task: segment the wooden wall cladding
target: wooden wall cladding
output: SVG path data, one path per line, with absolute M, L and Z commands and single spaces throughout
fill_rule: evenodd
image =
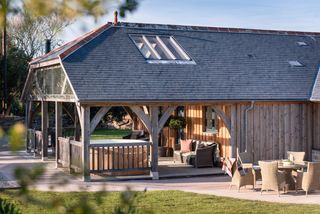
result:
M 306 160 L 311 160 L 311 152 L 312 148 L 316 149 L 320 149 L 320 104 L 291 102 L 293 103 L 286 102 L 270 103 L 259 102 L 254 104 L 253 109 L 249 110 L 246 117 L 245 111 L 250 107 L 250 103 L 241 104 L 223 105 L 218 106 L 231 118 L 234 127 L 234 133 L 232 133 L 233 139 L 240 152 L 246 151 L 253 152 L 255 161 L 262 160 L 282 159 L 287 158 L 286 151 L 306 151 Z M 226 156 L 230 156 L 231 135 L 224 125 L 222 120 L 218 117 L 218 126 L 219 132 L 214 135 L 206 133 L 202 131 L 202 106 L 186 106 L 187 127 L 185 130 L 187 138 L 202 140 L 215 140 L 221 144 L 221 155 Z M 234 117 L 231 117 L 230 111 L 232 105 L 235 110 Z
M 194 105 L 196 106 L 185 106 L 185 114 L 187 123 L 187 127 L 184 129 L 185 135 L 185 139 L 192 139 L 204 141 L 215 141 L 219 143 L 220 145 L 220 155 L 225 157 L 230 155 L 229 154 L 230 138 L 230 134 L 228 130 L 225 126 L 221 118 L 219 116 L 218 119 L 218 133 L 216 134 L 209 133 L 203 132 L 203 117 L 202 106 L 198 105 Z M 226 106 L 220 105 L 219 108 L 223 110 L 227 116 L 230 116 L 230 106 Z

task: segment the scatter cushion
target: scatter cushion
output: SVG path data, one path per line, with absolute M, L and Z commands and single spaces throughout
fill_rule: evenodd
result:
M 206 146 L 205 142 L 201 142 L 201 140 L 198 144 L 198 148 L 205 148 Z
M 196 150 L 197 142 L 196 140 L 192 140 L 191 147 L 191 151 L 195 151 Z
M 191 147 L 192 141 L 193 140 L 181 140 L 181 152 L 191 152 L 192 146 Z
M 243 168 L 242 163 L 239 158 L 237 161 L 238 170 L 240 174 L 240 176 L 246 176 L 244 175 L 248 174 L 248 169 Z

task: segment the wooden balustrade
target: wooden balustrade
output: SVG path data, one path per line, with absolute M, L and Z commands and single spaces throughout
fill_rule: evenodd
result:
M 150 160 L 151 142 L 141 142 L 137 143 L 132 143 L 96 144 L 90 144 L 90 172 L 116 172 L 125 171 L 142 170 L 146 170 L 150 169 Z
M 78 172 L 82 171 L 83 167 L 82 162 L 82 143 L 77 141 L 71 140 L 70 141 L 70 168 Z
M 128 143 L 122 143 L 90 144 L 90 173 L 117 172 L 148 170 L 151 168 L 150 162 L 151 142 L 133 142 Z M 77 172 L 83 171 L 82 158 L 82 143 L 77 141 L 71 140 L 69 138 L 65 138 L 59 137 L 58 142 L 59 149 L 58 150 L 58 163 L 63 167 L 71 169 Z
M 81 172 L 83 168 L 82 163 L 82 143 L 77 141 L 71 140 L 69 138 L 65 138 L 59 137 L 58 140 L 59 151 L 57 155 L 58 155 L 58 163 L 63 167 L 71 169 L 77 172 Z

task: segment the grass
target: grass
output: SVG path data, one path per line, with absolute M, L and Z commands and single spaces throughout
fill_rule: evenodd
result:
M 104 139 L 122 139 L 122 137 L 131 133 L 131 130 L 129 129 L 96 129 L 91 135 L 91 139 L 95 140 Z
M 94 140 L 111 139 L 122 139 L 122 137 L 127 135 L 131 133 L 131 130 L 129 129 L 96 129 L 91 135 L 91 139 Z M 73 131 L 68 130 L 65 134 L 67 136 L 71 136 L 73 135 Z
M 138 197 L 136 203 L 138 213 L 145 213 L 150 210 L 154 213 L 159 213 L 164 214 L 168 213 L 172 214 L 187 213 L 255 213 L 320 213 L 320 205 L 311 205 L 285 204 L 265 202 L 242 200 L 223 197 L 204 195 L 192 193 L 188 193 L 179 191 L 151 191 L 149 192 L 137 192 Z M 47 201 L 57 198 L 62 199 L 67 207 L 72 206 L 75 201 L 80 199 L 83 195 L 87 195 L 91 203 L 97 200 L 96 193 L 84 192 L 77 193 L 73 192 L 64 193 L 52 192 L 37 192 L 35 191 L 31 193 L 35 198 Z M 27 203 L 20 199 L 12 197 L 9 193 L 14 193 L 15 191 L 9 191 L 0 193 L 0 197 L 6 198 L 17 205 L 23 213 L 44 213 L 48 214 L 52 213 L 56 213 L 56 211 L 48 208 L 47 209 L 30 203 Z M 120 192 L 104 192 L 102 195 L 102 202 L 96 209 L 98 213 L 111 213 L 119 202 Z

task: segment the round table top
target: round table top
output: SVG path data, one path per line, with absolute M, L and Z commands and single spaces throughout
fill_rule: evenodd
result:
M 306 162 L 302 162 L 283 165 L 284 164 L 280 161 L 279 160 L 278 168 L 278 169 L 283 170 L 287 170 L 285 169 L 291 170 L 289 169 L 294 170 L 295 170 L 303 168 L 306 168 L 307 166 Z M 260 170 L 260 166 L 258 165 L 253 165 L 253 169 L 258 170 Z M 278 160 L 274 160 L 277 161 L 278 161 Z

